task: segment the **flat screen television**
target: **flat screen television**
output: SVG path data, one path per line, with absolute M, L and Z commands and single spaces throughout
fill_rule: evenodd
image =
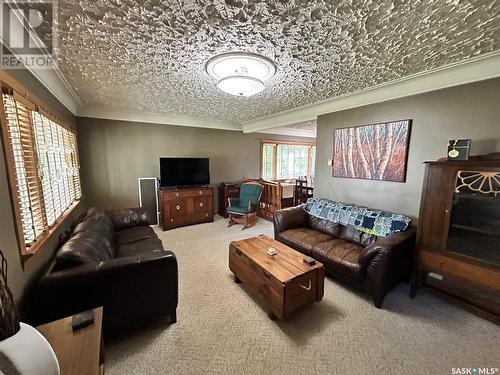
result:
M 178 187 L 189 186 L 208 185 L 210 184 L 209 163 L 209 158 L 182 158 L 162 157 L 160 160 L 160 187 Z

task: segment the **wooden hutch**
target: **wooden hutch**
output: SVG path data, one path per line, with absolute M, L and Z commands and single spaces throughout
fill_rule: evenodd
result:
M 426 162 L 426 167 L 421 200 L 417 238 L 417 259 L 411 287 L 411 296 L 414 296 L 419 286 L 424 286 L 440 294 L 463 304 L 477 313 L 495 321 L 500 321 L 500 153 L 473 156 L 467 161 L 450 161 L 443 159 L 433 162 Z

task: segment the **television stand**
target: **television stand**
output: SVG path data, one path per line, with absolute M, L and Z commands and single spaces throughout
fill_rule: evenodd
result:
M 207 185 L 184 185 L 182 186 L 178 186 L 174 189 L 178 190 L 195 189 L 202 189 L 210 187 Z
M 175 190 L 167 189 L 159 189 L 160 224 L 163 231 L 179 227 L 195 224 L 209 222 L 213 222 L 213 189 L 207 186 L 199 187 L 196 188 L 180 187 Z

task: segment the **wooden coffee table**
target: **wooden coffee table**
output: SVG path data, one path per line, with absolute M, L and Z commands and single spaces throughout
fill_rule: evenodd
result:
M 257 237 L 231 242 L 229 248 L 229 268 L 233 272 L 235 282 L 243 282 L 266 308 L 271 319 L 285 319 L 298 309 L 315 301 L 321 301 L 324 291 L 324 272 L 323 265 L 317 261 L 312 267 L 303 262 L 304 255 L 285 245 L 266 236 L 262 235 Z M 279 252 L 272 257 L 266 253 L 271 246 Z

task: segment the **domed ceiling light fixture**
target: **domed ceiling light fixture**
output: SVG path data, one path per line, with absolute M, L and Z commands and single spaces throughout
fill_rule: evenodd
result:
M 276 72 L 276 65 L 269 59 L 256 54 L 241 52 L 227 53 L 215 56 L 206 62 L 205 69 L 209 75 L 218 81 L 217 87 L 221 90 L 232 95 L 248 97 L 256 94 L 262 91 L 265 87 L 264 83 L 268 80 L 273 77 Z

